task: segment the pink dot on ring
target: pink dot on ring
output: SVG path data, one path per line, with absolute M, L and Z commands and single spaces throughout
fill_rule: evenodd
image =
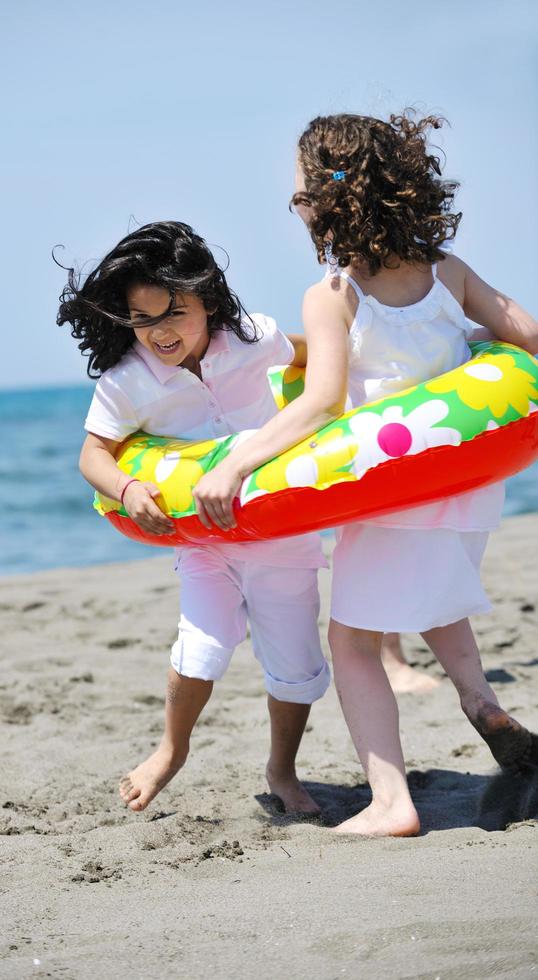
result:
M 411 447 L 412 441 L 411 433 L 405 425 L 398 423 L 388 423 L 381 428 L 378 434 L 377 439 L 379 446 L 386 455 L 396 458 L 405 455 Z

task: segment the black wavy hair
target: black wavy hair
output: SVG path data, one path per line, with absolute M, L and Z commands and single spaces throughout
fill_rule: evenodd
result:
M 135 341 L 126 298 L 128 286 L 135 284 L 155 285 L 167 289 L 170 296 L 169 307 L 158 318 L 137 319 L 137 326 L 152 326 L 166 318 L 173 306 L 176 294 L 191 294 L 199 297 L 208 313 L 208 332 L 211 337 L 220 329 L 232 331 L 245 343 L 255 343 L 259 338 L 256 327 L 244 309 L 239 299 L 229 288 L 223 271 L 218 265 L 204 239 L 197 235 L 188 224 L 166 220 L 145 225 L 128 235 L 115 246 L 81 284 L 81 274 L 68 267 L 68 281 L 61 294 L 57 324 L 71 323 L 71 335 L 79 341 L 78 347 L 84 355 L 89 357 L 87 372 L 91 378 L 98 378 L 104 371 L 118 363 Z

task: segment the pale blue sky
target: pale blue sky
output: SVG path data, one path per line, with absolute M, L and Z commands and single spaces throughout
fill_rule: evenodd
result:
M 440 137 L 447 156 L 446 174 L 463 181 L 457 205 L 465 212 L 456 249 L 481 275 L 538 313 L 536 265 L 537 189 L 536 67 L 538 7 L 532 0 L 454 0 L 444 4 L 423 0 L 360 0 L 247 2 L 99 0 L 81 6 L 62 0 L 20 0 L 2 12 L 2 122 L 4 151 L 0 160 L 3 206 L 1 249 L 3 326 L 0 388 L 83 381 L 86 366 L 67 330 L 54 325 L 63 276 L 49 257 L 54 244 L 65 244 L 64 261 L 95 262 L 128 231 L 131 214 L 139 223 L 168 218 L 189 221 L 210 243 L 224 246 L 230 254 L 229 281 L 250 310 L 273 314 L 284 329 L 298 327 L 302 292 L 320 274 L 305 229 L 286 209 L 292 186 L 295 142 L 303 126 L 317 113 L 353 111 L 384 116 L 409 104 L 448 116 L 452 125 Z

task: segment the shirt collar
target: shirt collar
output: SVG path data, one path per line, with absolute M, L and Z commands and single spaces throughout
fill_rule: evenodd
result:
M 170 379 L 176 376 L 181 372 L 186 370 L 180 365 L 169 365 L 165 364 L 151 351 L 146 348 L 139 340 L 135 340 L 133 346 L 134 351 L 143 360 L 146 365 L 161 384 L 165 384 Z M 230 351 L 229 332 L 223 329 L 219 329 L 211 338 L 208 348 L 202 360 L 202 373 L 204 363 L 211 359 L 216 354 Z

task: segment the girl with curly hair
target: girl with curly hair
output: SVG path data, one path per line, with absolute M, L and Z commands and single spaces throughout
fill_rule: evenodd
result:
M 299 140 L 296 185 L 292 203 L 308 227 L 319 260 L 328 264 L 328 275 L 305 293 L 303 310 L 308 356 L 305 392 L 201 482 L 195 489 L 200 517 L 224 527 L 234 526 L 230 502 L 241 479 L 266 460 L 287 449 L 342 412 L 348 391 L 354 407 L 413 386 L 460 365 L 470 358 L 468 316 L 501 339 L 537 351 L 538 325 L 519 305 L 482 281 L 465 263 L 445 250 L 455 235 L 461 216 L 452 209 L 457 184 L 442 179 L 439 161 L 428 146 L 427 136 L 443 122 L 433 116 L 415 121 L 411 112 L 384 120 L 346 114 L 314 118 Z M 347 724 L 373 792 L 371 805 L 335 829 L 365 835 L 414 835 L 420 830 L 419 818 L 408 789 L 399 734 L 397 704 L 380 657 L 383 633 L 418 632 L 422 635 L 457 688 L 463 710 L 503 768 L 538 766 L 538 738 L 503 711 L 485 678 L 468 617 L 491 609 L 480 580 L 480 564 L 490 530 L 499 524 L 504 487 L 496 485 L 423 506 L 347 525 L 339 531 L 334 555 L 330 639 L 337 688 Z
M 148 224 L 123 239 L 82 283 L 72 270 L 62 297 L 57 323 L 69 322 L 82 352 L 89 355 L 88 374 L 100 376 L 85 424 L 87 432 L 79 465 L 84 476 L 99 492 L 122 502 L 132 519 L 147 531 L 164 536 L 174 527 L 158 505 L 158 486 L 128 477 L 116 465 L 115 453 L 121 442 L 136 430 L 200 441 L 263 425 L 277 412 L 267 379 L 268 367 L 282 363 L 305 364 L 304 338 L 282 335 L 271 318 L 260 315 L 247 316 L 204 240 L 187 225 L 172 221 Z M 181 614 L 178 637 L 172 648 L 166 701 L 164 734 L 156 752 L 121 779 L 120 796 L 133 811 L 141 811 L 186 762 L 192 729 L 210 696 L 215 681 L 223 676 L 236 645 L 245 639 L 248 616 L 254 652 L 263 667 L 271 727 L 271 752 L 266 772 L 270 790 L 280 798 L 287 812 L 317 813 L 320 809 L 296 777 L 295 759 L 312 702 L 323 696 L 329 684 L 329 669 L 321 650 L 317 622 L 319 607 L 316 570 L 325 563 L 316 533 L 297 538 L 240 544 L 225 542 L 177 549 L 176 567 L 181 579 Z

